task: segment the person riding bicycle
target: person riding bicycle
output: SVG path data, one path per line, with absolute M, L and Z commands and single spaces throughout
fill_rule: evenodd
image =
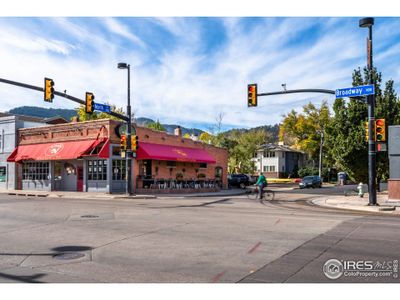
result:
M 262 172 L 261 172 L 256 183 L 257 186 L 259 186 L 259 199 L 262 199 L 263 195 L 263 191 L 264 187 L 268 186 L 267 185 L 267 181 L 266 178 Z

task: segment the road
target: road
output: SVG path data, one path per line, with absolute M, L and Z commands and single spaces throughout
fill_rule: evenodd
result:
M 125 200 L 62 199 L 0 195 L 0 282 L 56 282 L 87 283 L 95 282 L 136 283 L 198 283 L 323 282 L 398 282 L 399 278 L 364 276 L 342 276 L 337 279 L 329 279 L 324 275 L 323 266 L 328 259 L 342 261 L 391 262 L 399 258 L 400 240 L 400 218 L 369 213 L 360 213 L 321 208 L 309 205 L 308 201 L 313 198 L 342 192 L 334 188 L 292 191 L 284 188 L 277 188 L 275 200 L 264 204 L 249 200 L 246 196 L 202 198 L 166 198 Z

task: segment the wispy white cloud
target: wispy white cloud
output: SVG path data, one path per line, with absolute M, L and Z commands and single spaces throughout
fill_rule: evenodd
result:
M 108 18 L 104 18 L 104 22 L 109 31 L 116 34 L 128 39 L 141 47 L 146 48 L 145 44 L 141 39 L 131 32 L 129 28 L 120 22 L 113 18 L 107 17 Z
M 73 45 L 58 39 L 48 39 L 38 36 L 30 35 L 25 31 L 20 30 L 13 28 L 8 27 L 4 28 L 4 26 L 0 32 L 0 43 L 6 47 L 8 47 L 13 50 L 19 50 L 31 52 L 45 52 L 47 51 L 65 55 L 67 55 L 76 47 Z
M 188 124 L 209 124 L 215 122 L 215 116 L 222 110 L 225 114 L 223 123 L 239 127 L 257 126 L 279 122 L 282 115 L 294 108 L 299 108 L 311 100 L 317 103 L 327 100 L 332 104 L 334 96 L 313 94 L 295 94 L 272 97 L 259 97 L 259 107 L 248 110 L 246 100 L 246 85 L 251 82 L 258 83 L 260 92 L 281 90 L 281 83 L 286 83 L 288 89 L 303 88 L 318 88 L 333 89 L 350 86 L 353 69 L 365 64 L 365 31 L 359 30 L 357 20 L 343 19 L 305 18 L 259 18 L 251 25 L 248 19 L 230 18 L 218 19 L 217 25 L 204 28 L 207 20 L 190 18 L 138 18 L 128 19 L 106 18 L 91 18 L 89 23 L 80 18 L 54 18 L 48 20 L 59 34 L 38 37 L 35 31 L 27 27 L 7 24 L 7 20 L 2 20 L 2 26 L 7 25 L 10 30 L 0 32 L 0 62 L 2 66 L 1 77 L 33 84 L 41 85 L 45 76 L 54 78 L 57 91 L 66 89 L 69 94 L 83 98 L 85 91 L 95 92 L 97 102 L 112 102 L 119 107 L 126 107 L 126 71 L 116 69 L 117 63 L 123 61 L 131 64 L 131 79 L 132 105 L 138 116 L 157 118 L 162 122 Z M 42 102 L 42 94 L 0 84 L 0 96 L 5 110 L 20 105 L 49 105 Z M 375 53 L 375 58 L 379 66 L 384 66 L 383 75 L 397 80 L 400 75 L 398 68 L 385 66 L 398 52 L 398 40 L 379 53 Z M 76 105 L 57 97 L 51 107 L 66 107 L 71 108 Z M 154 35 L 166 39 L 161 48 L 156 48 L 149 38 Z M 218 46 L 204 50 L 212 35 L 221 39 Z M 9 41 L 7 35 L 17 31 L 19 40 Z

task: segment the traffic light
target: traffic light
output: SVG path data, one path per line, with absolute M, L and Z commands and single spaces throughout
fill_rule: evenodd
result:
M 124 151 L 126 151 L 127 142 L 126 139 L 126 135 L 121 135 L 120 140 L 120 146 L 121 152 Z
M 248 107 L 256 107 L 257 105 L 257 84 L 248 84 Z
M 386 134 L 385 119 L 377 119 L 375 122 L 375 140 L 378 142 L 385 142 L 386 140 Z
M 368 125 L 368 121 L 366 121 L 365 124 L 365 136 L 367 143 L 369 140 L 369 134 Z
M 93 113 L 94 109 L 94 102 L 95 96 L 92 94 L 94 93 L 86 92 L 85 99 L 85 109 L 86 113 L 91 114 Z
M 133 151 L 137 151 L 138 147 L 139 149 L 138 137 L 137 135 L 133 135 L 131 138 L 131 147 Z
M 44 101 L 48 102 L 52 102 L 52 101 L 54 97 L 54 90 L 53 85 L 54 87 L 54 82 L 53 80 L 48 78 L 44 78 Z

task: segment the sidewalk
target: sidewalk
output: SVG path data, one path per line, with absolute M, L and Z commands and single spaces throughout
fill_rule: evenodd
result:
M 47 191 L 25 190 L 10 190 L 0 191 L 0 194 L 4 195 L 23 196 L 37 197 L 60 198 L 83 199 L 102 199 L 106 200 L 117 199 L 142 199 L 169 198 L 174 197 L 178 198 L 187 197 L 220 197 L 241 195 L 245 193 L 245 190 L 239 189 L 231 189 L 227 190 L 222 190 L 218 192 L 201 193 L 179 194 L 158 194 L 154 195 L 150 194 L 139 194 L 128 196 L 125 194 L 111 194 L 96 192 L 76 192 L 54 191 Z
M 368 206 L 368 194 L 365 194 L 363 199 L 356 195 L 348 196 L 338 196 L 332 195 L 324 197 L 320 197 L 311 201 L 313 204 L 324 207 L 329 207 L 350 210 L 376 212 L 395 215 L 400 215 L 400 201 L 388 201 L 388 195 L 383 193 L 377 195 L 377 201 L 379 206 Z

